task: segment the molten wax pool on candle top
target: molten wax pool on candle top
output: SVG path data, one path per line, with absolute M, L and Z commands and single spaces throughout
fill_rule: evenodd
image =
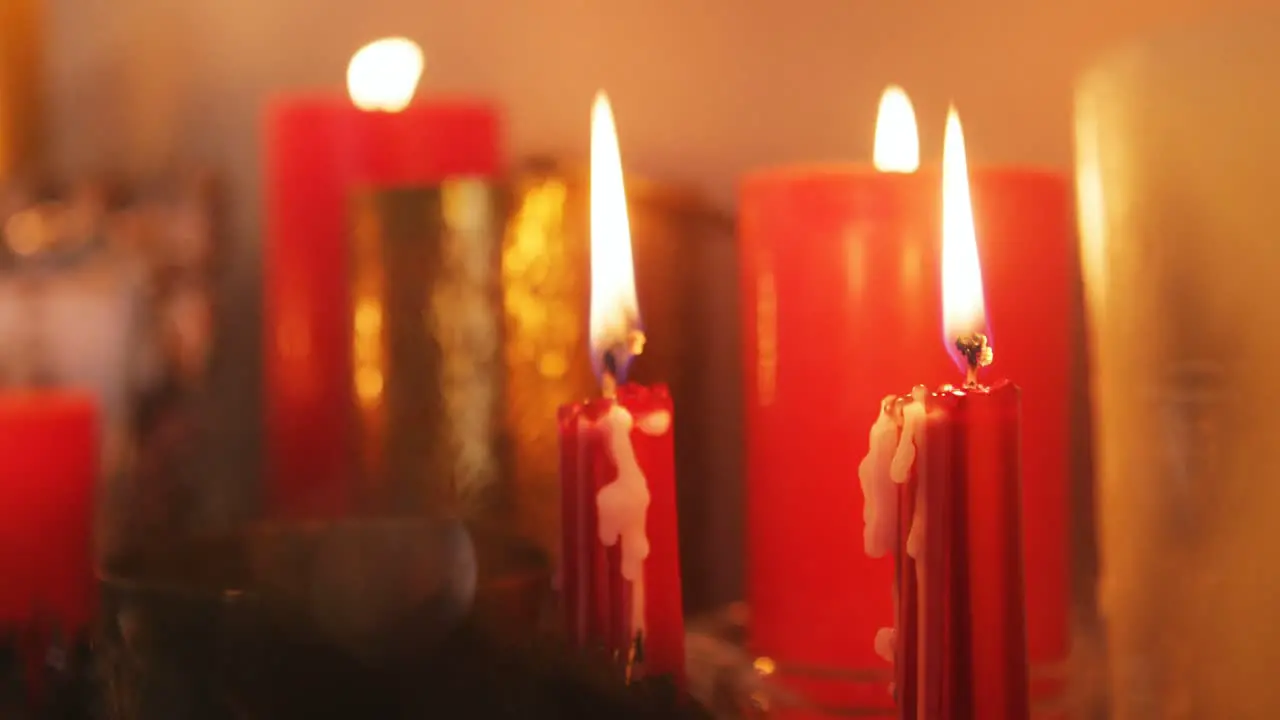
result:
M 684 633 L 679 569 L 671 403 L 665 387 L 646 387 L 624 383 L 628 365 L 643 349 L 622 170 L 612 112 L 604 93 L 597 96 L 592 115 L 591 170 L 591 264 L 590 353 L 603 389 L 600 398 L 559 408 L 561 460 L 563 559 L 561 591 L 570 640 L 582 647 L 600 647 L 625 665 L 628 673 L 669 674 L 682 679 L 684 663 Z
M 883 401 L 868 462 L 883 476 L 889 433 L 886 418 L 900 422 L 901 434 L 887 470 L 891 479 L 902 486 L 902 520 L 897 547 L 899 628 L 894 653 L 900 718 L 1024 720 L 1029 716 L 1025 614 L 1023 594 L 1020 489 L 1020 401 L 1017 387 L 1004 380 L 987 387 L 977 374 L 995 358 L 990 343 L 962 132 L 958 116 L 953 109 L 948 118 L 943 161 L 942 285 L 944 342 L 966 378 L 960 389 L 947 385 L 931 395 L 918 386 L 908 399 Z

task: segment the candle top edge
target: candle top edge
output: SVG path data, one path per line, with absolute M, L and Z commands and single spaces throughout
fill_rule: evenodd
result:
M 889 173 L 876 170 L 870 163 L 842 162 L 825 163 L 802 163 L 764 167 L 751 170 L 742 175 L 741 185 L 761 185 L 793 183 L 798 181 L 845 180 L 849 179 L 866 180 L 874 179 L 886 183 L 899 183 L 926 182 L 933 185 L 940 175 L 940 163 L 930 163 L 922 165 L 921 169 L 913 173 Z M 1061 168 L 1018 163 L 1000 164 L 972 164 L 969 169 L 969 175 L 980 180 L 1015 178 L 1061 181 L 1069 181 L 1069 171 Z
M 86 409 L 96 415 L 98 405 L 96 396 L 90 391 L 71 388 L 9 388 L 0 391 L 0 412 L 36 408 L 44 410 L 79 410 Z
M 598 395 L 569 402 L 559 407 L 559 414 L 562 420 L 567 417 L 583 411 L 598 410 L 612 404 L 616 401 L 625 405 L 633 403 L 645 404 L 652 403 L 665 403 L 670 401 L 671 397 L 668 385 L 664 383 L 643 384 L 630 382 L 618 386 L 616 400 Z

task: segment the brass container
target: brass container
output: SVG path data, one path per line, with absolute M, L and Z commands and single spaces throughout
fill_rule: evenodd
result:
M 670 386 L 675 404 L 677 484 L 686 603 L 693 610 L 733 599 L 741 584 L 742 526 L 740 351 L 732 222 L 694 192 L 630 176 L 626 180 L 639 306 L 647 338 L 644 354 L 631 365 L 631 380 L 643 383 L 664 382 Z M 514 523 L 519 532 L 533 539 L 551 556 L 559 558 L 559 497 L 556 407 L 600 392 L 589 363 L 587 330 L 589 310 L 589 183 L 586 168 L 543 161 L 530 164 L 513 182 L 513 205 L 502 248 L 507 398 L 506 424 L 512 442 Z
M 43 89 L 42 79 L 44 28 L 43 15 L 45 3 L 40 0 L 7 0 L 0 4 L 0 179 L 9 179 L 22 172 L 33 170 L 42 148 L 41 126 Z
M 363 190 L 352 196 L 350 284 L 352 439 L 363 512 L 389 514 L 448 510 L 473 518 L 489 519 L 503 507 L 504 462 L 502 417 L 503 395 L 498 199 L 495 189 L 480 179 L 457 179 L 437 186 Z

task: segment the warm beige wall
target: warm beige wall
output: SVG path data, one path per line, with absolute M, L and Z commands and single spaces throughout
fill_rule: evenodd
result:
M 340 86 L 349 53 L 379 34 L 407 34 L 421 41 L 428 49 L 428 86 L 493 95 L 508 109 L 511 151 L 586 150 L 588 101 L 597 86 L 609 88 L 619 119 L 624 157 L 633 168 L 703 184 L 728 203 L 736 176 L 748 168 L 771 162 L 868 157 L 875 103 L 881 86 L 893 80 L 909 88 L 922 118 L 925 155 L 938 157 L 945 105 L 954 98 L 964 115 L 972 162 L 997 161 L 1068 164 L 1070 155 L 1070 87 L 1076 68 L 1102 48 L 1138 31 L 1223 8 L 1265 4 L 1267 0 L 448 0 L 55 0 L 50 55 L 56 162 L 63 168 L 111 165 L 142 169 L 180 158 L 213 163 L 233 181 L 235 218 L 225 355 L 218 376 L 214 419 L 227 430 L 212 448 L 220 484 L 256 473 L 258 208 L 258 116 L 265 95 L 303 85 Z

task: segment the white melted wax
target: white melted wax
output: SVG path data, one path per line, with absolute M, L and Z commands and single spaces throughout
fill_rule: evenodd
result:
M 651 550 L 646 528 L 647 511 L 651 502 L 647 479 L 638 462 L 630 434 L 636 422 L 631 413 L 620 404 L 614 403 L 598 422 L 598 426 L 604 434 L 606 447 L 617 470 L 617 476 L 597 493 L 599 539 L 607 548 L 620 543 L 622 577 L 632 583 L 633 632 L 642 632 L 644 625 L 644 563 Z M 642 415 L 637 426 L 646 435 L 657 436 L 667 433 L 671 424 L 670 412 L 662 410 Z

